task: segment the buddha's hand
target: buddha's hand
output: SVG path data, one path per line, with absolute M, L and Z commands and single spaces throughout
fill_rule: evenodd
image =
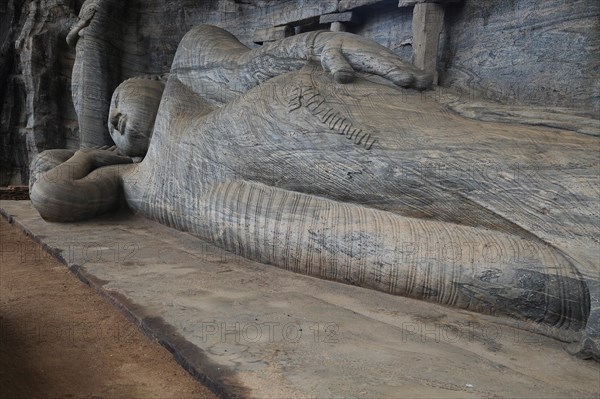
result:
M 76 155 L 86 159 L 92 163 L 94 169 L 96 169 L 105 166 L 120 164 L 126 164 L 133 163 L 132 157 L 124 156 L 119 154 L 116 146 L 109 147 L 108 146 L 97 148 L 84 148 L 77 151 Z
M 66 38 L 66 43 L 71 47 L 75 47 L 78 40 L 80 36 L 83 36 L 85 30 L 90 24 L 96 12 L 100 5 L 98 0 L 86 0 L 82 6 L 79 15 L 78 19 L 76 23 L 70 30 Z
M 390 50 L 373 41 L 354 34 L 342 32 L 314 32 L 308 39 L 308 54 L 320 57 L 323 68 L 332 74 L 335 80 L 340 83 L 351 82 L 355 77 L 355 72 L 359 71 L 378 75 L 402 87 L 412 87 L 420 90 L 424 90 L 430 87 L 433 79 L 431 75 L 402 60 Z

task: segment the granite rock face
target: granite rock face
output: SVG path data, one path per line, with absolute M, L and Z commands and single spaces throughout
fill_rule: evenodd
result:
M 600 81 L 597 74 L 600 69 L 600 2 L 581 0 L 518 0 L 504 1 L 483 0 L 479 1 L 465 1 L 463 5 L 449 8 L 446 13 L 446 34 L 441 59 L 438 64 L 443 85 L 460 88 L 467 94 L 480 96 L 509 105 L 525 104 L 574 108 L 580 112 L 595 113 L 596 119 L 600 108 Z
M 2 99 L 0 112 L 0 165 L 0 185 L 5 186 L 10 182 L 11 176 L 16 173 L 13 169 L 15 160 L 26 156 L 14 141 L 13 136 L 16 131 L 15 126 L 23 122 L 20 113 L 17 108 L 22 100 L 20 100 L 24 95 L 24 84 L 11 75 L 16 59 L 14 43 L 19 31 L 18 23 L 22 6 L 21 1 L 9 0 L 3 7 L 0 17 L 0 98 Z M 16 180 L 22 181 L 20 175 Z
M 28 165 L 32 155 L 49 148 L 78 147 L 77 123 L 70 97 L 70 76 L 75 53 L 67 48 L 64 38 L 71 24 L 75 19 L 74 9 L 78 6 L 75 1 L 63 0 L 46 0 L 24 1 L 9 0 L 3 5 L 2 24 L 0 39 L 2 50 L 2 57 L 0 67 L 0 93 L 2 97 L 0 120 L 0 158 L 2 162 L 0 177 L 0 185 L 25 183 L 29 180 Z
M 600 31 L 599 27 L 600 5 L 596 0 L 538 0 L 484 1 L 466 0 L 460 5 L 447 6 L 440 47 L 438 69 L 441 85 L 459 89 L 467 100 L 480 97 L 511 105 L 527 104 L 566 107 L 587 115 L 600 110 L 600 89 L 598 81 Z M 37 152 L 51 148 L 77 148 L 80 144 L 80 135 L 70 91 L 75 52 L 64 44 L 67 33 L 76 22 L 83 0 L 8 0 L 0 5 L 0 43 L 2 47 L 0 65 L 1 122 L 0 130 L 1 184 L 27 184 L 29 162 Z M 322 0 L 313 2 L 261 0 L 128 0 L 116 26 L 120 32 L 116 47 L 119 54 L 113 62 L 117 81 L 143 74 L 159 74 L 168 72 L 179 40 L 194 26 L 207 22 L 225 28 L 247 45 L 254 48 L 257 30 L 287 25 L 299 32 L 318 28 L 329 29 L 328 25 L 319 25 L 319 16 L 328 13 L 354 11 L 356 21 L 347 27 L 348 31 L 368 37 L 389 48 L 405 59 L 412 58 L 412 8 L 397 8 L 397 0 Z

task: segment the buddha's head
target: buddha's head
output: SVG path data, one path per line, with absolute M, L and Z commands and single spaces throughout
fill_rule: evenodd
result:
M 131 157 L 144 156 L 147 152 L 152 134 L 157 113 L 165 84 L 159 76 L 131 78 L 121 83 L 114 92 L 111 101 L 108 123 L 110 135 L 120 152 Z

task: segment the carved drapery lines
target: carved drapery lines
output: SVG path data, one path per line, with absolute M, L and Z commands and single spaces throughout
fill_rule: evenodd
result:
M 364 131 L 360 128 L 355 127 L 351 122 L 327 103 L 325 99 L 314 86 L 306 85 L 293 87 L 290 92 L 288 104 L 288 112 L 292 112 L 302 107 L 304 107 L 330 129 L 346 136 L 346 138 L 352 140 L 355 144 L 360 145 L 369 151 L 377 140 L 369 133 Z
M 242 78 L 242 82 L 246 85 L 247 89 L 257 86 L 274 77 L 289 72 L 300 69 L 304 64 L 304 60 L 295 60 L 286 58 L 281 56 L 277 56 L 270 54 L 260 54 L 247 62 L 243 67 L 239 76 Z

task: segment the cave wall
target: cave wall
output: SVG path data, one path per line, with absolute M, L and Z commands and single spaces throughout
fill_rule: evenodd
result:
M 29 176 L 29 161 L 32 155 L 49 148 L 76 148 L 78 144 L 77 120 L 72 105 L 70 89 L 70 76 L 75 54 L 65 43 L 65 38 L 70 26 L 76 21 L 75 9 L 79 7 L 82 1 L 62 0 L 6 0 L 0 8 L 0 99 L 0 185 L 17 184 L 26 184 Z
M 445 23 L 446 36 L 441 47 L 441 55 L 438 65 L 442 85 L 456 87 L 490 99 L 510 104 L 527 104 L 575 108 L 579 112 L 600 113 L 600 2 L 593 0 L 480 0 L 464 2 L 461 6 L 450 8 L 446 14 Z
M 480 96 L 505 103 L 569 107 L 580 113 L 600 113 L 600 3 L 595 0 L 466 0 L 461 4 L 447 8 L 440 45 L 439 63 L 440 85 L 460 90 L 469 98 Z M 52 148 L 76 148 L 79 144 L 77 122 L 71 99 L 70 76 L 75 54 L 65 43 L 66 34 L 75 21 L 83 0 L 5 0 L 0 6 L 0 184 L 25 184 L 28 180 L 28 161 L 36 152 Z M 123 38 L 122 79 L 140 74 L 168 72 L 174 53 L 181 38 L 192 26 L 203 23 L 218 25 L 232 32 L 244 43 L 253 47 L 257 30 L 283 24 L 297 25 L 301 31 L 328 27 L 318 25 L 318 15 L 351 8 L 360 3 L 369 5 L 353 9 L 359 20 L 349 27 L 349 31 L 371 38 L 409 60 L 412 54 L 412 9 L 397 7 L 397 0 L 205 0 L 128 0 Z

